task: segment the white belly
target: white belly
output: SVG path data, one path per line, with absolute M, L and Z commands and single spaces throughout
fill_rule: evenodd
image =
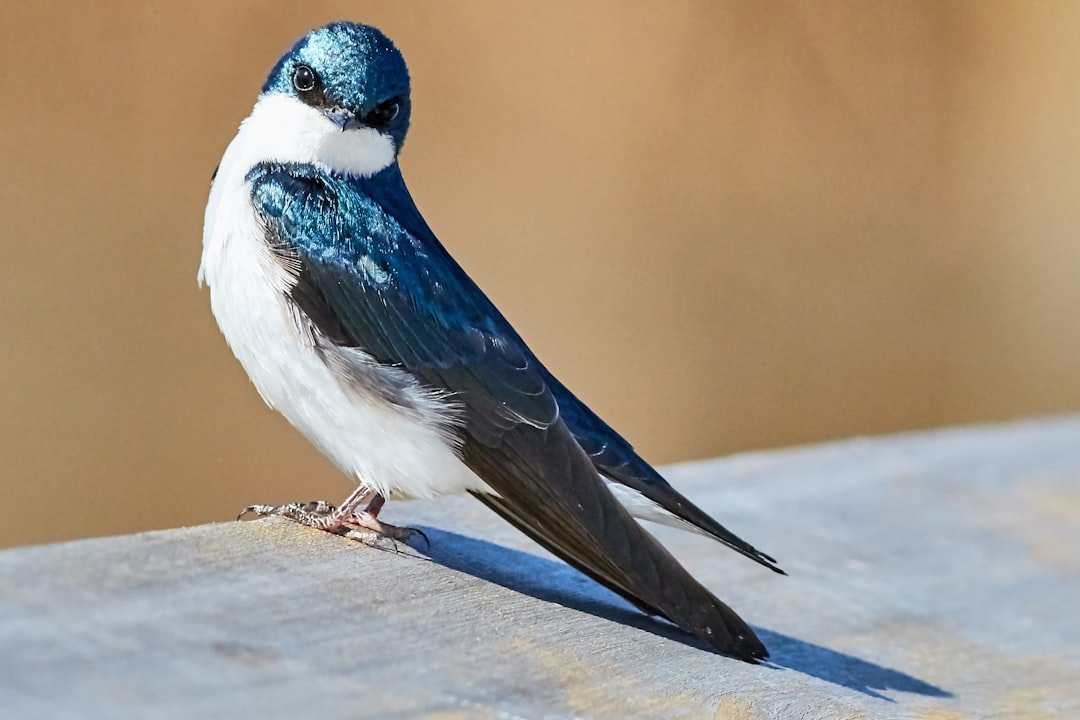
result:
M 271 256 L 255 218 L 244 177 L 248 168 L 231 163 L 229 148 L 213 187 L 207 209 L 201 277 L 210 288 L 212 309 L 225 338 L 267 404 L 280 412 L 344 473 L 387 497 L 422 497 L 473 490 L 491 490 L 462 463 L 438 411 L 443 408 L 429 397 L 420 399 L 421 413 L 361 391 L 329 366 L 297 320 L 296 311 L 284 295 L 292 279 Z

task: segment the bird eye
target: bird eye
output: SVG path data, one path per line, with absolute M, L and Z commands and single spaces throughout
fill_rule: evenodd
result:
M 401 104 L 399 100 L 393 99 L 382 103 L 369 113 L 366 120 L 369 125 L 375 127 L 381 127 L 386 125 L 399 115 Z
M 293 71 L 292 80 L 294 87 L 301 92 L 306 92 L 315 88 L 318 79 L 316 74 L 309 66 L 301 64 L 296 66 Z

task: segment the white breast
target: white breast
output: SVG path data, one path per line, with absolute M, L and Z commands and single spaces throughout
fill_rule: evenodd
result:
M 442 401 L 428 395 L 418 396 L 411 410 L 361 392 L 331 369 L 296 319 L 295 310 L 284 296 L 294 279 L 272 258 L 254 214 L 245 177 L 253 165 L 269 160 L 310 163 L 364 175 L 380 171 L 394 160 L 393 140 L 372 130 L 341 131 L 317 111 L 283 96 L 262 97 L 225 153 L 212 188 L 206 212 L 200 281 L 209 286 L 212 310 L 229 345 L 267 404 L 280 412 L 343 472 L 387 497 L 422 497 L 488 487 L 460 461 L 441 421 Z

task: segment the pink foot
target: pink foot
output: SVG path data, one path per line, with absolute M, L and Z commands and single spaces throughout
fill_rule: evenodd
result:
M 378 515 L 386 500 L 381 495 L 360 487 L 350 495 L 339 508 L 322 501 L 315 501 L 304 503 L 293 503 L 279 506 L 255 505 L 244 508 L 237 520 L 250 513 L 259 516 L 281 516 L 307 526 L 333 533 L 374 545 L 383 539 L 406 543 L 419 535 L 428 546 L 428 537 L 422 532 L 412 528 L 395 526 L 378 520 Z M 358 512 L 357 507 L 367 498 L 371 498 L 364 510 Z

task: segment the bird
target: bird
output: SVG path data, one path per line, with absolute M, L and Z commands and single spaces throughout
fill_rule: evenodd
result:
M 343 21 L 317 27 L 298 40 L 273 66 L 249 116 L 243 120 L 213 176 L 206 209 L 199 283 L 209 288 L 211 310 L 226 341 L 266 403 L 279 412 L 357 486 L 340 506 L 318 503 L 249 507 L 259 515 L 275 514 L 334 533 L 347 529 L 406 539 L 410 532 L 379 520 L 384 501 L 469 493 L 546 549 L 648 614 L 666 619 L 717 652 L 752 663 L 768 658 L 768 651 L 749 625 L 700 583 L 636 519 L 657 521 L 703 533 L 779 574 L 776 561 L 733 534 L 670 485 L 633 447 L 569 390 L 545 366 L 429 229 L 405 184 L 398 161 L 411 119 L 410 76 L 403 56 L 387 36 L 373 26 Z

